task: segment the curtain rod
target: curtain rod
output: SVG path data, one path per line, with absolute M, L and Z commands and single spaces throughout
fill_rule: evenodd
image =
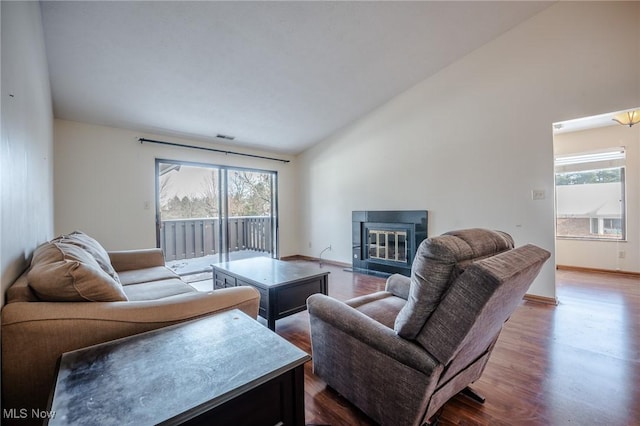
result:
M 145 142 L 158 144 L 172 146 L 202 150 L 222 153 L 255 158 L 281 162 L 286 163 L 291 162 L 288 160 L 270 157 L 237 152 L 225 150 L 204 147 L 192 145 L 188 145 L 162 141 L 143 138 L 139 138 L 138 140 L 141 144 Z

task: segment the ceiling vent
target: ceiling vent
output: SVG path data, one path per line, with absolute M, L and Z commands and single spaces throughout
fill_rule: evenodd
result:
M 216 137 L 221 139 L 230 140 L 234 140 L 235 138 L 236 137 L 232 136 L 221 134 L 217 134 Z

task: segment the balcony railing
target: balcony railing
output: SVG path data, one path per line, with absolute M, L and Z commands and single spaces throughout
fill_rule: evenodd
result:
M 164 252 L 165 261 L 195 258 L 219 254 L 220 246 L 220 220 L 216 218 L 191 218 L 187 219 L 165 220 L 160 223 L 160 245 Z M 271 253 L 273 245 L 271 217 L 265 216 L 228 217 L 228 252 L 250 250 Z

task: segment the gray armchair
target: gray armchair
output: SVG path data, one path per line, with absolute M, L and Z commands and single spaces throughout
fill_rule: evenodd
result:
M 549 256 L 549 252 L 533 245 L 527 245 L 513 249 L 513 239 L 506 233 L 481 229 L 469 229 L 449 233 L 422 241 L 412 265 L 411 279 L 397 274 L 388 278 L 385 291 L 352 299 L 344 303 L 320 294 L 308 298 L 314 373 L 377 422 L 383 425 L 420 425 L 429 422 L 443 404 L 480 378 L 503 325 L 517 306 Z

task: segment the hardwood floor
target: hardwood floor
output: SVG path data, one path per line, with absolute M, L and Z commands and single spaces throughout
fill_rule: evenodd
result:
M 472 387 L 487 398 L 481 406 L 463 396 L 456 396 L 443 407 L 440 425 L 640 425 L 640 278 L 612 274 L 557 271 L 559 306 L 523 301 L 505 326 L 482 377 Z M 372 421 L 313 374 L 310 361 L 305 366 L 305 410 L 307 425 L 372 425 Z M 385 279 L 346 272 L 337 266 L 323 265 L 330 273 L 329 295 L 341 300 L 384 289 Z M 311 354 L 308 326 L 308 315 L 306 311 L 277 321 L 277 333 Z

